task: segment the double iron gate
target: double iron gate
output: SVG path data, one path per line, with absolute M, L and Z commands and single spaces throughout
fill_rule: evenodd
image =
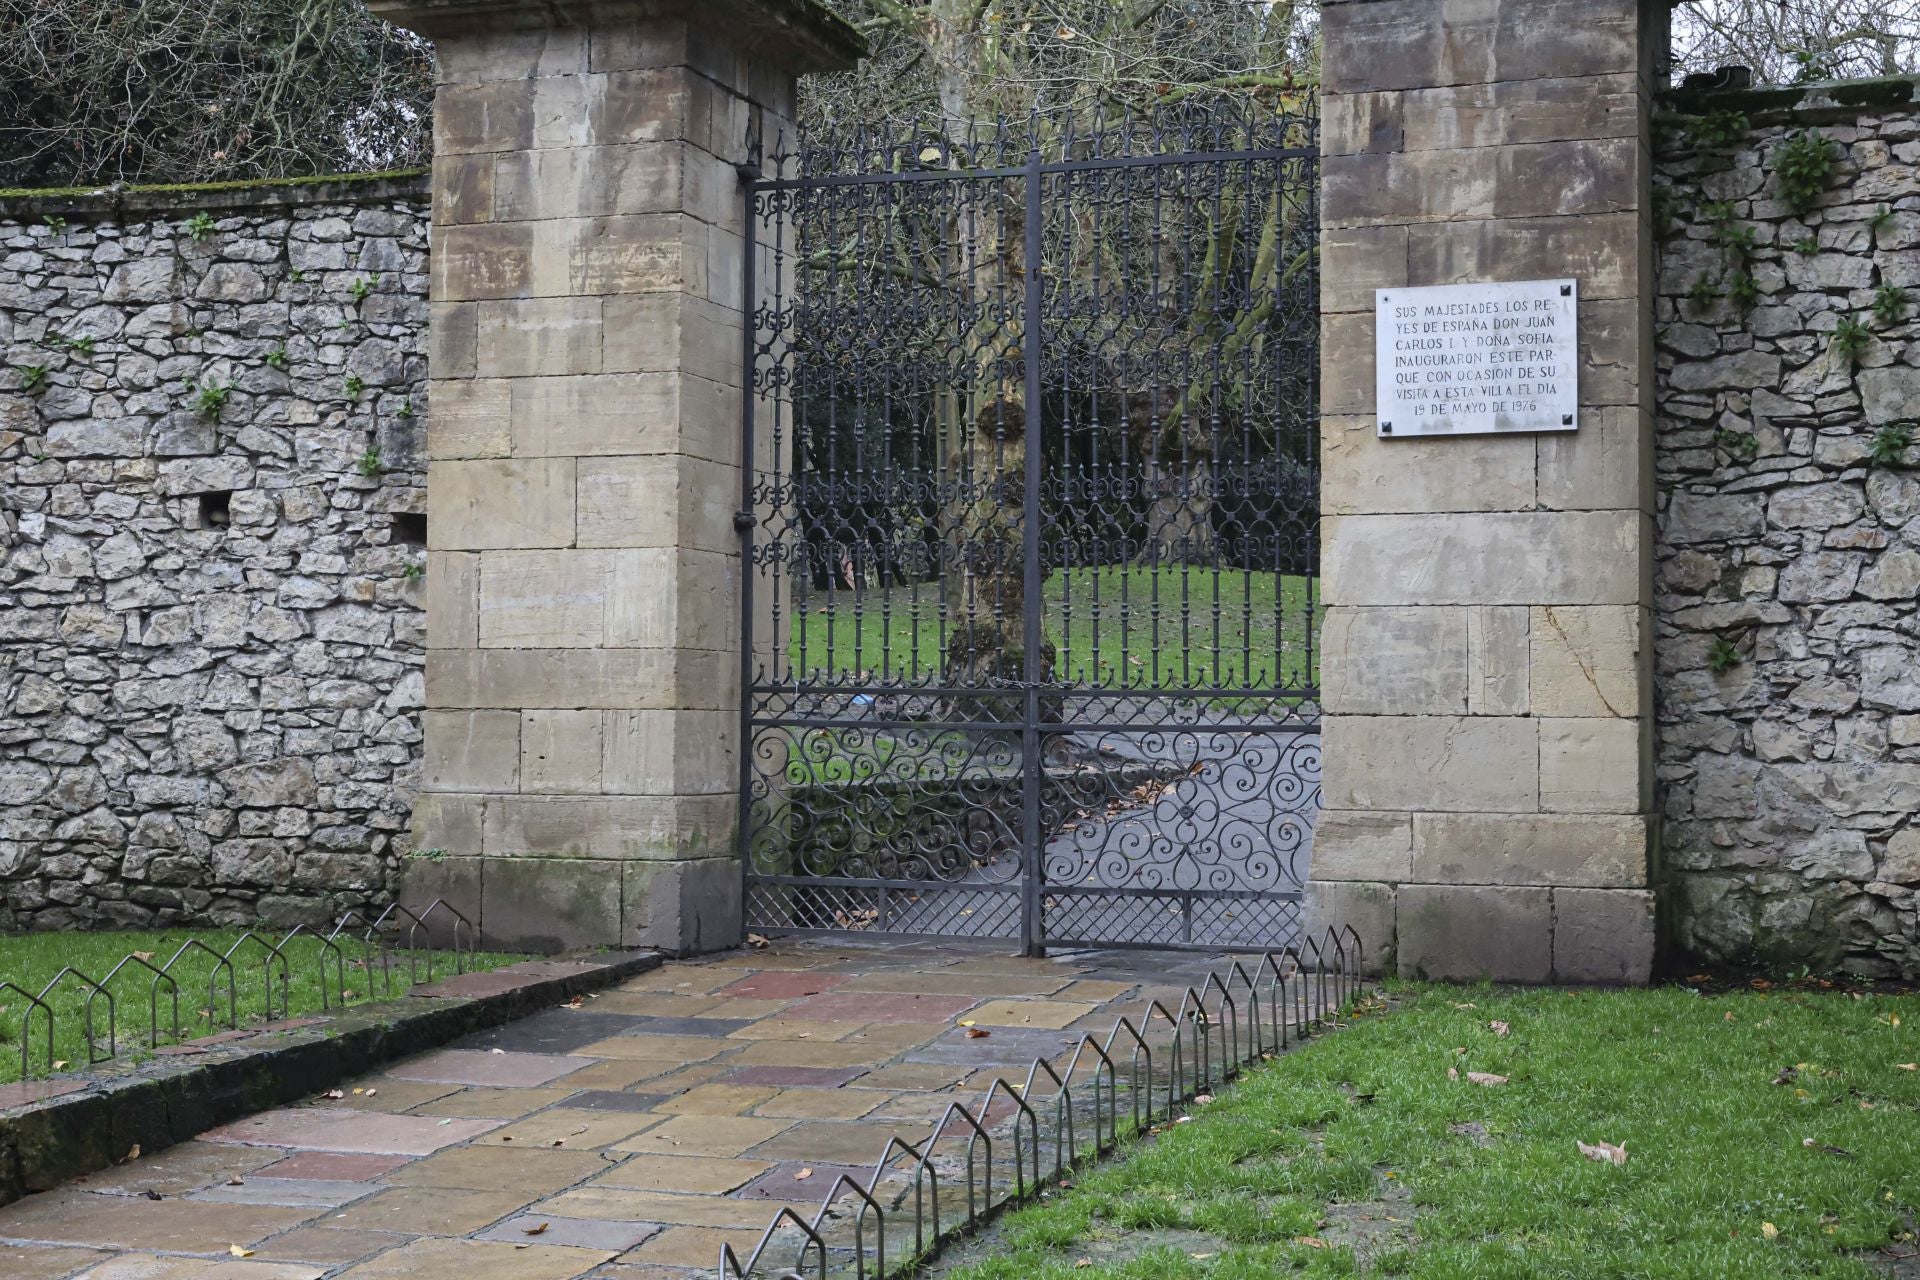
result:
M 744 734 L 740 820 L 748 929 L 1009 938 L 1034 955 L 1047 946 L 1278 947 L 1296 934 L 1318 788 L 1317 148 L 1311 104 L 1261 101 L 1243 113 L 1173 109 L 1149 119 L 1083 122 L 1041 117 L 954 137 L 953 129 L 816 136 L 774 154 L 749 186 L 742 621 Z

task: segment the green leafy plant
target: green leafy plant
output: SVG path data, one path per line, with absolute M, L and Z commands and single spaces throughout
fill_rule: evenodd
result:
M 1897 322 L 1904 313 L 1909 300 L 1906 288 L 1896 285 L 1884 284 L 1876 289 L 1871 306 L 1874 316 L 1884 325 L 1891 325 Z
M 215 231 L 215 221 L 205 210 L 195 214 L 185 226 L 190 239 L 196 243 L 204 242 Z
M 1889 206 L 1882 205 L 1867 222 L 1868 229 L 1876 233 L 1892 223 L 1894 212 Z
M 1727 287 L 1727 297 L 1744 307 L 1752 304 L 1759 297 L 1759 289 L 1757 281 L 1751 273 L 1743 270 L 1732 275 L 1729 279 Z
M 1799 84 L 1815 83 L 1836 78 L 1831 59 L 1831 50 L 1802 49 L 1793 51 L 1791 56 L 1795 65 L 1794 83 Z
M 18 367 L 21 377 L 21 390 L 26 391 L 32 391 L 39 388 L 45 383 L 48 372 L 48 366 L 42 365 L 23 365 Z
M 372 293 L 380 280 L 380 276 L 376 273 L 370 278 L 355 278 L 349 286 L 349 292 L 356 302 L 362 301 Z
M 49 339 L 49 344 L 83 355 L 92 355 L 96 347 L 96 339 L 90 335 L 82 335 L 77 337 L 56 335 Z
M 1709 277 L 1703 273 L 1690 287 L 1686 295 L 1689 302 L 1698 310 L 1704 310 L 1723 296 L 1722 289 Z
M 293 283 L 302 283 L 306 282 L 307 278 L 305 271 L 299 268 L 291 268 L 289 275 L 289 280 Z
M 1713 434 L 1713 441 L 1716 446 L 1741 459 L 1750 461 L 1757 456 L 1759 445 L 1757 438 L 1751 433 L 1735 431 L 1724 427 L 1716 427 Z
M 1701 219 L 1707 223 L 1716 225 L 1728 223 L 1736 216 L 1737 207 L 1733 201 L 1713 201 L 1702 204 L 1700 212 Z
M 410 398 L 404 398 L 396 412 L 396 417 L 403 419 L 411 419 L 414 415 L 414 410 Z
M 385 470 L 380 451 L 377 445 L 370 445 L 357 459 L 355 465 L 358 473 L 369 478 L 381 476 Z
M 364 379 L 357 375 L 348 375 L 345 381 L 344 388 L 349 399 L 357 402 L 365 389 Z
M 424 577 L 424 565 L 418 562 L 410 562 L 402 569 L 402 577 L 408 581 L 418 581 Z
M 1715 239 L 1722 246 L 1744 257 L 1751 255 L 1758 247 L 1757 233 L 1751 225 L 1738 225 L 1724 222 L 1716 228 Z
M 1850 362 L 1856 362 L 1869 346 L 1872 338 L 1871 332 L 1856 318 L 1849 316 L 1841 319 L 1836 326 L 1831 339 L 1831 349 L 1842 358 Z
M 1706 654 L 1706 665 L 1716 675 L 1722 674 L 1736 666 L 1741 665 L 1744 659 L 1737 646 L 1726 637 L 1716 637 Z
M 1909 423 L 1884 425 L 1874 436 L 1869 447 L 1869 456 L 1876 465 L 1884 467 L 1894 466 L 1901 462 L 1905 452 L 1913 443 L 1913 428 Z
M 1688 133 L 1695 145 L 1702 150 L 1720 152 L 1732 149 L 1750 130 L 1750 123 L 1747 116 L 1737 111 L 1713 111 L 1698 117 L 1689 124 Z
M 1652 188 L 1651 205 L 1651 216 L 1655 236 L 1664 239 L 1672 233 L 1679 202 L 1672 188 L 1663 184 L 1657 184 Z
M 287 348 L 284 342 L 276 345 L 266 353 L 264 360 L 271 367 L 280 371 L 285 371 L 289 363 L 289 357 Z
M 1771 156 L 1772 166 L 1782 197 L 1796 213 L 1805 213 L 1816 205 L 1826 190 L 1835 169 L 1834 143 L 1818 130 L 1809 129 L 1790 135 L 1775 146 Z
M 52 233 L 57 235 L 63 233 L 67 227 L 67 219 L 61 216 L 52 214 L 45 214 L 42 218 L 43 223 L 49 228 Z
M 208 382 L 199 386 L 195 399 L 195 406 L 198 412 L 206 416 L 217 416 L 227 402 L 231 392 L 231 386 Z
M 1816 256 L 1820 251 L 1820 247 L 1817 237 L 1810 234 L 1797 241 L 1791 246 L 1794 252 L 1803 257 Z

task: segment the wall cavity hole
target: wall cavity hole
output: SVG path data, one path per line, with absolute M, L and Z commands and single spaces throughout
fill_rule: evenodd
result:
M 198 507 L 199 527 L 203 529 L 228 528 L 231 523 L 230 506 L 232 494 L 229 490 L 198 494 Z
M 427 546 L 427 515 L 418 513 L 400 513 L 393 516 L 391 539 L 395 543 L 423 547 Z

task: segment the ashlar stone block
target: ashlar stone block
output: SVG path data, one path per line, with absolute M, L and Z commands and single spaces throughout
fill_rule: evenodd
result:
M 1553 919 L 1550 889 L 1535 887 L 1472 887 L 1410 884 L 1401 886 L 1396 896 L 1397 957 L 1400 974 L 1427 980 L 1547 982 L 1552 972 Z
M 575 526 L 575 463 L 571 457 L 556 458 L 435 461 L 428 468 L 429 547 L 437 551 L 567 547 L 573 542 Z
M 1468 611 L 1460 608 L 1409 608 L 1336 608 L 1328 612 L 1321 632 L 1324 711 L 1332 715 L 1459 714 L 1468 710 Z
M 1324 723 L 1325 757 L 1322 794 L 1328 809 L 1409 811 L 1532 812 L 1539 808 L 1540 754 L 1537 721 L 1516 717 L 1418 716 L 1328 716 Z

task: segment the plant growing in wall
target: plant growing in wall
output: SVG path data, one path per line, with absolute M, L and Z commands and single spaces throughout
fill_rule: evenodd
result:
M 1724 427 L 1717 427 L 1713 431 L 1713 442 L 1719 448 L 1744 461 L 1752 461 L 1757 455 L 1759 448 L 1759 441 L 1752 433 L 1735 431 Z
M 64 349 L 71 353 L 87 356 L 92 356 L 96 347 L 96 339 L 90 335 L 83 335 L 76 337 L 56 335 L 48 339 L 49 345 Z
M 67 219 L 61 216 L 52 214 L 47 214 L 42 216 L 42 221 L 54 235 L 63 234 L 68 225 Z
M 402 572 L 403 578 L 410 582 L 421 580 L 424 576 L 424 565 L 416 560 L 406 564 Z
M 371 445 L 356 459 L 355 468 L 362 476 L 374 478 L 383 474 L 385 470 L 380 450 L 377 445 Z
M 349 293 L 356 302 L 361 302 L 373 292 L 380 280 L 380 275 L 376 273 L 369 278 L 355 278 L 349 286 Z
M 1883 467 L 1897 466 L 1903 461 L 1905 452 L 1913 443 L 1913 430 L 1910 424 L 1901 423 L 1883 426 L 1874 436 L 1869 447 L 1869 456 L 1875 465 Z
M 1904 287 L 1884 283 L 1876 289 L 1871 306 L 1872 313 L 1883 326 L 1890 326 L 1898 322 L 1906 310 L 1909 298 Z
M 403 398 L 399 407 L 395 412 L 397 417 L 403 420 L 410 420 L 414 415 L 414 409 L 410 398 Z
M 1793 251 L 1800 256 L 1805 257 L 1816 256 L 1821 250 L 1816 236 L 1810 234 L 1795 242 L 1792 246 Z
M 271 367 L 278 371 L 285 371 L 289 363 L 289 357 L 286 345 L 283 341 L 270 349 L 264 357 L 265 362 Z
M 364 379 L 357 375 L 350 375 L 345 379 L 344 390 L 350 401 L 357 402 L 365 389 Z
M 1705 311 L 1716 301 L 1723 296 L 1723 291 L 1711 277 L 1703 273 L 1690 287 L 1686 296 L 1688 301 L 1696 311 Z
M 1781 197 L 1796 213 L 1803 214 L 1814 208 L 1826 191 L 1835 167 L 1834 143 L 1818 130 L 1808 129 L 1788 136 L 1774 147 L 1771 157 L 1772 166 Z
M 1750 130 L 1750 122 L 1746 114 L 1735 111 L 1714 111 L 1695 118 L 1688 124 L 1688 135 L 1696 147 L 1704 152 L 1721 153 L 1733 150 Z
M 1882 205 L 1868 221 L 1867 226 L 1870 232 L 1877 233 L 1890 225 L 1893 220 L 1894 213 L 1890 206 Z
M 48 372 L 48 365 L 23 365 L 17 367 L 21 377 L 21 391 L 31 392 L 44 387 Z
M 1869 347 L 1872 335 L 1865 325 L 1856 318 L 1849 316 L 1841 319 L 1836 326 L 1831 339 L 1831 349 L 1835 355 L 1851 364 L 1856 363 Z
M 1720 675 L 1743 663 L 1744 659 L 1737 645 L 1727 637 L 1722 636 L 1714 639 L 1707 652 L 1705 661 L 1710 671 L 1716 675 Z
M 215 221 L 205 210 L 195 214 L 186 224 L 186 230 L 189 237 L 195 243 L 203 242 L 215 231 Z
M 227 402 L 231 392 L 231 386 L 208 382 L 199 386 L 195 398 L 195 409 L 204 416 L 217 417 Z

